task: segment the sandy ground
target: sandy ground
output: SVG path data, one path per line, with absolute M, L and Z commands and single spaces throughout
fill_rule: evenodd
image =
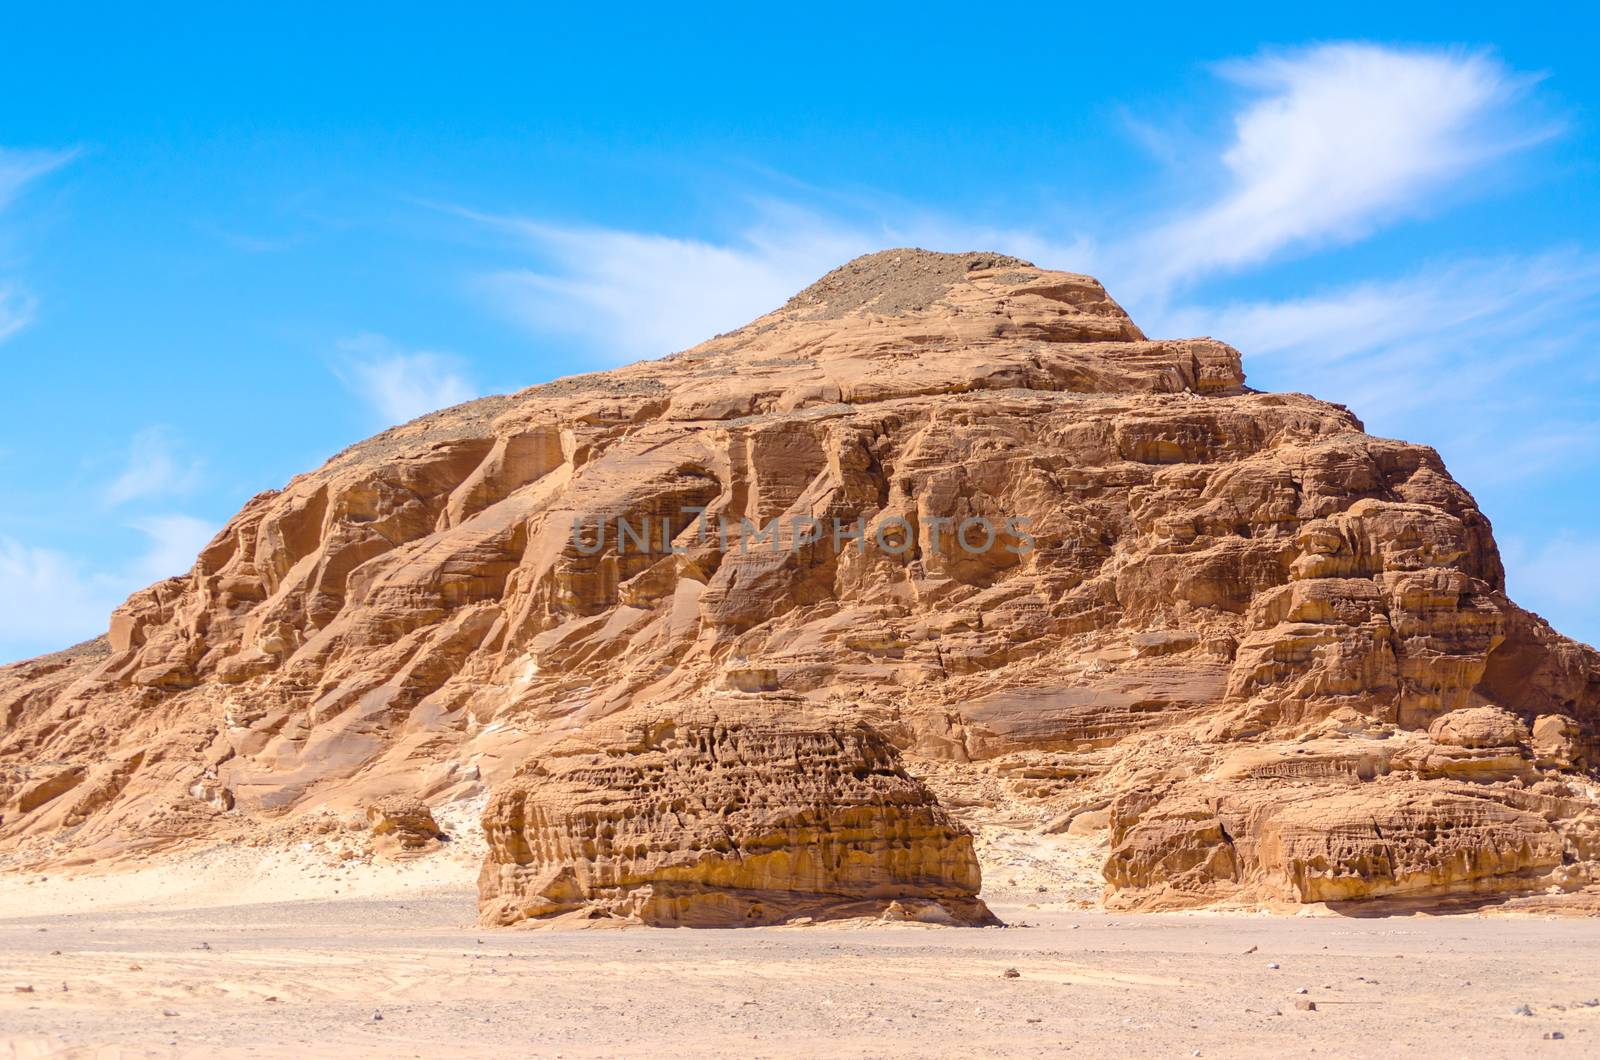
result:
M 991 904 L 1013 927 L 983 930 L 868 924 L 729 930 L 506 931 L 477 929 L 471 876 L 478 852 L 464 847 L 401 865 L 344 863 L 310 847 L 279 854 L 228 848 L 190 854 L 152 869 L 112 876 L 0 876 L 0 1056 L 439 1055 L 600 1056 L 659 1054 L 765 1056 L 1093 1055 L 1588 1056 L 1600 1054 L 1600 920 L 1467 916 L 1373 918 L 1196 914 L 1115 917 L 1086 908 L 1096 889 L 1080 869 L 1097 864 L 1093 842 L 996 831 L 981 836 Z

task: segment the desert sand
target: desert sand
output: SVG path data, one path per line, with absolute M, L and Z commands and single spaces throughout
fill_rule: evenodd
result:
M 0 878 L 0 945 L 8 957 L 0 1000 L 0 1056 L 621 1055 L 866 1056 L 1123 1054 L 1178 1057 L 1259 1055 L 1592 1056 L 1600 1042 L 1600 919 L 1473 914 L 1354 917 L 1311 906 L 1298 916 L 1206 912 L 1118 915 L 1087 907 L 1102 881 L 1073 870 L 1104 855 L 1100 840 L 1048 836 L 1052 850 L 1035 850 L 979 829 L 988 903 L 1010 926 L 978 929 L 857 921 L 795 927 L 708 929 L 487 930 L 475 925 L 477 852 L 464 848 L 398 864 L 335 863 L 318 852 L 221 848 L 194 852 L 130 874 Z

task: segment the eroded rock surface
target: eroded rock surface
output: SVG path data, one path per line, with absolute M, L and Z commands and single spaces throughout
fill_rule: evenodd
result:
M 994 923 L 978 895 L 981 879 L 970 836 L 943 811 L 926 787 L 906 773 L 893 746 L 874 728 L 842 721 L 805 725 L 806 704 L 796 702 L 791 712 L 766 705 L 758 718 L 730 717 L 696 711 L 654 712 L 606 727 L 607 736 L 575 738 L 542 754 L 527 771 L 498 788 L 483 818 L 490 850 L 479 884 L 485 920 L 504 923 L 574 914 L 587 918 L 620 917 L 665 926 L 761 924 L 856 915 L 883 915 L 894 904 L 931 923 Z
M 995 255 L 889 251 L 848 263 L 770 315 L 680 354 L 448 409 L 383 433 L 246 505 L 183 575 L 133 595 L 98 643 L 0 669 L 0 846 L 23 863 L 117 857 L 397 795 L 439 805 L 493 788 L 483 906 L 492 921 L 594 911 L 674 923 L 751 922 L 881 901 L 936 903 L 957 919 L 979 919 L 963 830 L 913 777 L 936 764 L 997 780 L 998 798 L 1040 809 L 1064 831 L 1108 835 L 1108 902 L 1128 907 L 1572 890 L 1593 882 L 1600 657 L 1509 602 L 1490 524 L 1432 449 L 1367 435 L 1350 410 L 1302 395 L 1251 392 L 1234 349 L 1212 339 L 1148 340 L 1096 281 Z
M 431 849 L 446 838 L 427 804 L 415 796 L 391 795 L 375 801 L 366 807 L 365 815 L 371 834 L 377 841 L 376 845 L 380 852 L 401 856 L 413 855 L 419 852 Z

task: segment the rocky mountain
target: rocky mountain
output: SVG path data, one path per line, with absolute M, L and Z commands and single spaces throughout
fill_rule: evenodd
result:
M 1212 339 L 1148 340 L 1095 280 L 996 255 L 893 250 L 851 261 L 767 316 L 680 354 L 460 405 L 385 432 L 244 506 L 185 574 L 133 595 L 100 641 L 0 670 L 0 847 L 13 865 L 133 858 L 195 841 L 287 834 L 302 823 L 396 802 L 416 813 L 488 794 L 481 894 L 485 921 L 612 916 L 675 924 L 761 923 L 873 911 L 948 922 L 986 922 L 971 815 L 997 806 L 1039 833 L 1106 836 L 1105 902 L 1123 908 L 1514 896 L 1600 885 L 1600 656 L 1510 602 L 1489 522 L 1430 448 L 1374 437 L 1341 405 L 1246 388 L 1237 350 Z

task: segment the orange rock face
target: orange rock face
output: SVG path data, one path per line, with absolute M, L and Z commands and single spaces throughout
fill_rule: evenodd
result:
M 1600 657 L 1510 603 L 1489 523 L 1431 449 L 1368 436 L 1351 411 L 1305 396 L 1250 391 L 1236 350 L 1212 339 L 1148 340 L 1094 280 L 994 255 L 889 251 L 847 264 L 763 319 L 677 355 L 451 408 L 383 433 L 244 507 L 183 576 L 134 594 L 101 642 L 0 670 L 0 844 L 36 861 L 110 857 L 395 795 L 443 803 L 490 790 L 483 909 L 491 922 L 571 914 L 633 917 L 663 923 L 744 923 L 922 903 L 960 921 L 982 920 L 970 838 L 914 776 L 933 761 L 1002 778 L 1006 798 L 1108 833 L 1107 901 L 1125 907 L 1497 894 L 1586 886 L 1595 876 Z

